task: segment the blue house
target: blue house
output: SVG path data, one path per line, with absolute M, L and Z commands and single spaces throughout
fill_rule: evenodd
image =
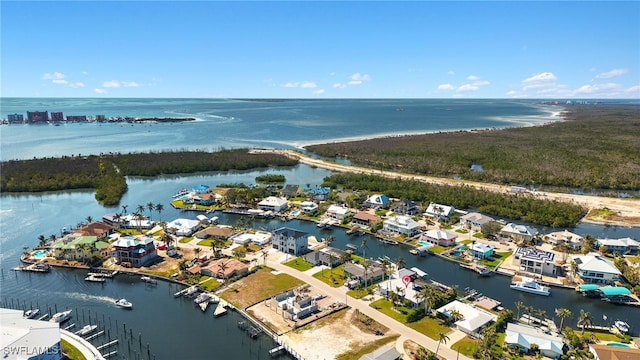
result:
M 493 255 L 495 248 L 491 245 L 477 242 L 472 244 L 469 248 L 469 250 L 474 258 L 484 259 L 488 258 Z

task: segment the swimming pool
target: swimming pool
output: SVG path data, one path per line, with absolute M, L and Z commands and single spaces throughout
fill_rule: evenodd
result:
M 38 259 L 42 259 L 46 257 L 47 257 L 47 251 L 43 250 L 36 250 L 31 253 L 31 258 Z
M 418 241 L 418 244 L 422 246 L 429 246 L 429 247 L 433 246 L 433 244 L 425 241 Z
M 613 342 L 606 344 L 607 346 L 623 348 L 630 348 L 630 346 L 626 344 L 620 343 Z
M 301 213 L 299 212 L 301 211 L 295 210 L 291 212 L 291 215 L 296 216 L 297 216 Z

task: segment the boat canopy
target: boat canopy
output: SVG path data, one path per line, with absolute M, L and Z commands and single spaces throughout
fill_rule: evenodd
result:
M 630 290 L 624 287 L 619 287 L 605 286 L 607 287 L 602 287 L 599 289 L 605 297 L 606 296 L 613 296 L 628 295 L 632 294 Z
M 579 286 L 579 290 L 584 291 L 591 291 L 599 289 L 600 286 L 596 285 L 598 284 L 582 284 L 580 285 Z

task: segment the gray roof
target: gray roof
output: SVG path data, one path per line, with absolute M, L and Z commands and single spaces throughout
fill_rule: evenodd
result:
M 395 348 L 388 345 L 386 345 L 370 353 L 363 355 L 359 360 L 395 360 L 401 357 L 401 355 Z

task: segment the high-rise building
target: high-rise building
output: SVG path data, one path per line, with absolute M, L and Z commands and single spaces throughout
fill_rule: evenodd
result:
M 9 114 L 8 113 L 7 118 L 10 123 L 23 123 L 24 121 L 24 119 L 23 114 L 19 114 L 15 113 L 16 114 Z
M 58 121 L 64 121 L 63 112 L 51 112 L 51 121 L 57 122 Z
M 67 121 L 72 122 L 86 122 L 87 120 L 87 119 L 86 115 L 82 115 L 70 116 L 68 114 L 67 119 Z
M 48 115 L 48 111 L 27 111 L 27 118 L 28 122 L 32 123 L 37 122 L 47 122 L 49 119 Z

